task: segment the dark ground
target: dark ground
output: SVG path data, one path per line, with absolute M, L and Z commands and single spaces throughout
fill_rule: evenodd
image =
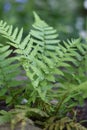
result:
M 78 109 L 77 112 L 78 110 L 77 115 L 77 119 L 78 121 L 82 121 L 83 123 L 81 124 L 87 128 L 87 99 L 86 99 L 83 106 L 81 108 L 80 106 L 76 108 Z

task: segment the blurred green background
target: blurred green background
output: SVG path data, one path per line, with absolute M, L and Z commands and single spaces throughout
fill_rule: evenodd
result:
M 87 0 L 0 0 L 0 19 L 2 19 L 15 26 L 18 26 L 19 28 L 24 27 L 25 34 L 28 33 L 28 32 L 30 29 L 34 19 L 33 18 L 33 11 L 36 11 L 40 16 L 43 19 L 50 25 L 54 27 L 58 30 L 59 35 L 60 39 L 62 39 L 64 40 L 68 38 L 77 38 L 79 35 L 83 37 L 84 38 L 86 38 L 86 26 L 87 4 Z

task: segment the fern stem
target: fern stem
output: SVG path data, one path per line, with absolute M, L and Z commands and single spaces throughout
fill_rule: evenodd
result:
M 68 92 L 66 92 L 63 96 L 60 102 L 61 103 L 58 103 L 56 107 L 55 114 L 58 114 L 59 111 L 61 106 L 64 102 L 65 98 L 66 99 Z

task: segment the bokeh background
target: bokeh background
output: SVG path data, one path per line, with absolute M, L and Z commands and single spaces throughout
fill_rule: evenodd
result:
M 23 27 L 25 32 L 25 35 L 29 31 L 34 20 L 33 17 L 33 11 L 36 11 L 40 16 L 43 19 L 50 25 L 54 27 L 54 28 L 58 30 L 59 35 L 60 39 L 62 39 L 64 40 L 68 38 L 76 38 L 80 36 L 81 36 L 84 38 L 86 38 L 87 34 L 86 30 L 87 28 L 87 7 L 87 0 L 0 0 L 0 19 L 2 19 L 10 24 L 14 25 L 14 27 L 17 26 L 20 28 Z

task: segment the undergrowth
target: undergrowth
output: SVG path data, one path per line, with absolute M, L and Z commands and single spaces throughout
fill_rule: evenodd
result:
M 6 38 L 4 42 L 0 44 L 0 101 L 4 101 L 8 107 L 12 107 L 12 109 L 8 111 L 2 110 L 0 112 L 0 124 L 8 122 L 11 122 L 11 126 L 12 130 L 13 130 L 16 123 L 21 122 L 26 125 L 26 121 L 28 121 L 33 124 L 33 123 L 39 126 L 45 130 L 86 130 L 86 128 L 79 123 L 76 118 L 77 112 L 78 111 L 74 108 L 79 105 L 83 105 L 85 97 L 87 99 L 87 81 L 86 77 L 87 67 L 87 44 L 82 42 L 81 38 L 77 39 L 68 40 L 63 42 L 59 40 L 57 32 L 54 28 L 50 26 L 45 22 L 34 12 L 35 21 L 28 35 L 24 39 L 23 32 L 23 28 L 19 30 L 18 28 L 13 28 L 13 25 L 8 25 L 5 21 L 0 21 L 0 33 L 3 38 Z M 20 81 L 17 77 L 21 76 Z M 23 103 L 24 99 L 26 102 Z

